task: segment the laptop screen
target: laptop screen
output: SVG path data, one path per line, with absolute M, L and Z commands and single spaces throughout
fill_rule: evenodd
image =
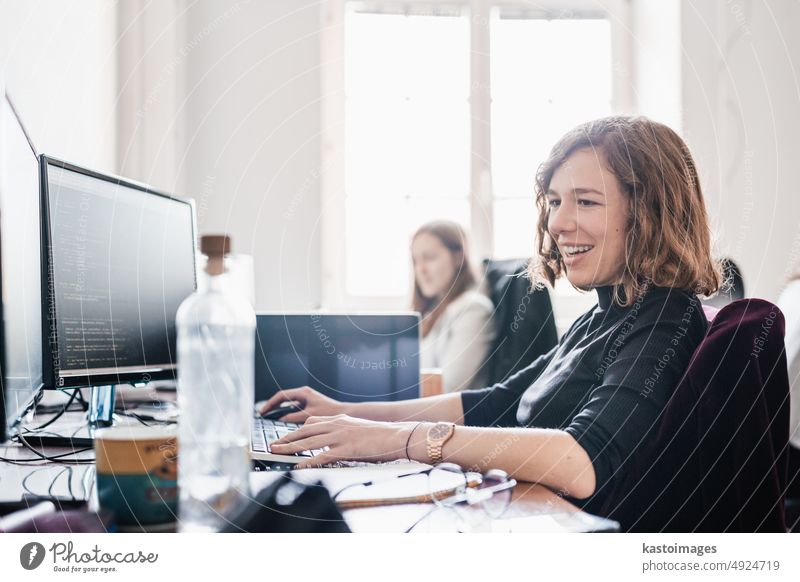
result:
M 255 376 L 256 401 L 265 399 L 283 388 L 293 388 L 307 385 L 339 401 L 359 402 L 366 401 L 393 401 L 419 397 L 419 317 L 416 313 L 339 315 L 310 313 L 305 314 L 257 314 L 257 326 Z

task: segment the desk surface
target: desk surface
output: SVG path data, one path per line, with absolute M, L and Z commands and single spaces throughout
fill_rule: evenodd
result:
M 604 528 L 604 525 L 546 487 L 535 483 L 521 482 L 515 487 L 509 507 L 500 520 L 491 521 L 479 507 L 458 510 L 444 508 L 438 509 L 431 503 L 392 505 L 352 509 L 342 512 L 348 527 L 355 532 L 370 532 L 401 533 L 410 530 L 414 532 L 491 531 L 492 527 L 501 531 L 507 531 L 498 521 L 512 520 L 517 528 L 525 526 L 517 520 L 541 516 L 557 516 L 560 526 L 556 528 L 554 522 L 527 524 L 535 528 L 546 525 L 548 530 L 590 531 Z M 378 497 L 418 493 L 420 482 L 412 486 L 407 479 L 394 479 L 398 475 L 424 470 L 429 466 L 419 463 L 402 461 L 375 466 L 327 469 L 310 469 L 294 472 L 293 476 L 299 481 L 305 483 L 322 482 L 331 493 L 339 491 L 348 485 L 372 481 L 378 489 L 383 484 L 394 486 L 373 494 Z M 254 492 L 261 490 L 276 478 L 276 472 L 252 473 L 251 484 Z M 404 481 L 413 489 L 413 493 L 403 489 Z M 353 497 L 362 498 L 357 491 L 353 491 Z M 425 481 L 421 487 L 426 488 Z
M 403 532 L 411 528 L 411 532 L 472 532 L 507 531 L 504 522 L 509 521 L 509 528 L 520 528 L 576 531 L 593 530 L 594 526 L 586 527 L 593 518 L 545 487 L 534 483 L 523 482 L 516 485 L 510 505 L 500 519 L 492 520 L 479 508 L 470 508 L 458 511 L 451 509 L 437 509 L 431 504 L 352 509 L 344 512 L 344 516 L 350 528 L 356 532 Z M 531 519 L 538 516 L 554 517 L 556 522 Z M 530 520 L 526 525 L 521 520 Z
M 592 531 L 609 529 L 609 522 L 588 515 L 546 487 L 533 483 L 521 482 L 515 487 L 509 507 L 500 520 L 491 520 L 478 508 L 459 510 L 437 508 L 432 504 L 416 504 L 350 509 L 343 513 L 349 528 L 356 532 L 402 532 L 408 530 L 417 532 L 492 531 Z M 0 462 L 0 500 L 7 501 L 20 498 L 23 493 L 39 495 L 77 496 L 87 497 L 94 487 L 94 466 L 44 463 L 18 464 Z M 377 466 L 336 469 L 312 469 L 294 473 L 312 481 L 320 480 L 333 492 L 348 484 L 389 477 L 407 472 L 415 466 L 421 469 L 423 465 L 403 462 Z M 0 446 L 0 456 L 7 459 L 32 459 L 36 456 L 16 443 Z M 275 474 L 253 472 L 251 480 L 253 490 L 257 491 L 275 478 Z M 47 454 L 64 454 L 66 449 L 43 449 Z M 77 456 L 92 459 L 93 451 L 87 451 Z M 80 413 L 72 413 L 71 423 L 80 419 Z

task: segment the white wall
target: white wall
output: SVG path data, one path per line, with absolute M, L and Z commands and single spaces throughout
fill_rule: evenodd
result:
M 719 253 L 734 258 L 742 267 L 748 295 L 775 300 L 789 273 L 798 266 L 800 255 L 800 149 L 800 39 L 796 33 L 800 15 L 800 4 L 787 2 L 757 2 L 747 1 L 709 2 L 682 0 L 683 127 L 689 145 L 698 161 L 709 210 L 717 232 Z
M 255 254 L 258 309 L 305 309 L 320 304 L 321 244 L 319 236 L 321 156 L 320 63 L 331 55 L 320 55 L 321 2 L 310 0 L 155 2 L 128 0 L 120 5 L 120 133 L 118 157 L 123 173 L 197 199 L 201 231 L 226 229 L 234 235 L 239 250 Z M 775 300 L 790 267 L 800 258 L 800 198 L 794 190 L 800 180 L 799 81 L 793 63 L 800 63 L 800 39 L 792 35 L 792 23 L 800 22 L 800 4 L 733 0 L 722 2 L 671 0 L 665 2 L 632 1 L 632 47 L 638 52 L 631 71 L 638 111 L 681 129 L 697 160 L 720 255 L 731 256 L 743 267 L 748 294 Z
M 649 0 L 632 0 L 631 5 L 631 48 L 634 54 L 634 94 L 635 112 L 665 124 L 681 134 L 682 129 L 681 36 L 681 0 L 660 0 L 656 3 Z
M 116 104 L 116 3 L 109 0 L 86 0 L 78 3 L 53 0 L 27 1 L 15 0 L 0 3 L 0 72 L 34 143 L 40 151 L 103 171 L 116 172 L 117 113 Z
M 666 123 L 682 133 L 696 159 L 715 238 L 716 255 L 734 258 L 743 270 L 747 294 L 775 301 L 788 275 L 800 267 L 800 198 L 796 185 L 800 183 L 800 79 L 796 69 L 800 64 L 800 41 L 794 31 L 800 19 L 800 4 L 787 2 L 672 0 L 659 1 L 632 0 L 632 32 L 636 54 L 634 72 L 637 111 Z
M 120 28 L 127 31 L 121 45 L 121 91 L 127 106 L 122 128 L 120 155 L 126 174 L 196 200 L 200 232 L 226 231 L 233 235 L 235 250 L 253 255 L 256 269 L 256 309 L 294 310 L 320 306 L 321 243 L 319 238 L 320 188 L 320 3 L 309 0 L 273 0 L 266 2 L 201 0 L 196 2 L 151 3 L 137 0 L 126 3 L 121 12 Z

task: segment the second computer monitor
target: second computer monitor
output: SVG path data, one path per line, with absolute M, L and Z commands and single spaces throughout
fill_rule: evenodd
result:
M 45 385 L 49 387 L 92 386 L 174 378 L 176 371 L 176 341 L 175 318 L 179 304 L 196 289 L 194 208 L 189 201 L 163 194 L 136 183 L 95 172 L 42 155 L 42 191 L 44 266 L 44 289 Z
M 33 403 L 42 386 L 42 367 L 40 251 L 39 176 L 39 160 L 8 95 L 2 94 L 0 98 L 0 228 L 2 234 L 2 248 L 0 255 L 2 266 L 2 320 L 0 330 L 4 328 L 5 350 L 5 361 L 0 368 L 0 379 L 2 383 L 0 411 L 6 409 L 1 422 L 8 428 L 8 436 L 13 434 L 21 417 Z
M 420 376 L 419 359 L 419 315 L 415 313 L 366 314 L 272 313 L 259 313 L 257 317 L 257 335 L 255 371 L 256 400 L 264 400 L 279 390 L 307 385 L 338 400 L 355 402 L 404 400 L 418 397 Z

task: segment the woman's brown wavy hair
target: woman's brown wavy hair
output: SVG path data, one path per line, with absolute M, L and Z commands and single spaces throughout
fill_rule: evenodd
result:
M 568 132 L 552 149 L 548 158 L 537 170 L 535 190 L 536 202 L 539 213 L 537 245 L 538 255 L 529 266 L 529 277 L 539 285 L 546 280 L 552 285 L 565 271 L 563 259 L 548 230 L 548 207 L 545 195 L 556 170 L 576 151 L 586 149 L 597 153 L 617 179 L 630 208 L 625 247 L 625 270 L 615 290 L 614 302 L 624 306 L 630 305 L 651 285 L 684 289 L 707 297 L 719 291 L 722 280 L 720 264 L 711 257 L 711 234 L 695 163 L 685 142 L 669 127 L 643 117 L 613 116 L 585 123 Z

